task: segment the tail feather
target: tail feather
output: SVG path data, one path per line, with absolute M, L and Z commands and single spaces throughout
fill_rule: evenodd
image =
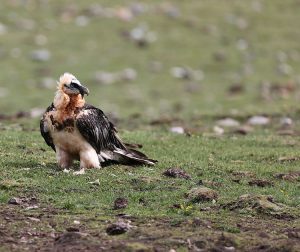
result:
M 150 159 L 144 154 L 138 151 L 131 149 L 126 150 L 118 149 L 113 151 L 114 160 L 118 161 L 118 162 L 130 165 L 136 165 L 140 164 L 149 165 L 153 165 L 158 161 L 156 160 Z

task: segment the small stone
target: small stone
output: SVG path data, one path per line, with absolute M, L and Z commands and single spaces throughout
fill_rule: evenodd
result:
M 29 220 L 36 222 L 40 222 L 40 219 L 32 217 L 28 217 Z
M 248 119 L 248 124 L 255 126 L 256 125 L 266 125 L 270 123 L 270 119 L 268 117 L 262 116 L 254 116 Z
M 216 200 L 218 197 L 218 196 L 217 192 L 209 188 L 205 187 L 195 187 L 197 188 L 192 188 L 188 193 L 188 199 L 193 202 L 197 202 L 208 201 Z
M 216 125 L 216 126 L 213 127 L 213 130 L 216 135 L 223 135 L 224 133 L 224 129 Z
M 39 208 L 39 206 L 37 205 L 31 205 L 33 206 L 29 206 L 24 209 L 26 210 L 30 210 Z
M 85 16 L 81 15 L 81 16 L 76 17 L 75 22 L 76 25 L 80 27 L 84 27 L 88 25 L 89 23 L 89 18 Z
M 215 123 L 219 126 L 222 127 L 237 127 L 241 124 L 236 120 L 231 118 L 226 118 L 224 119 L 219 120 Z
M 98 70 L 95 74 L 95 78 L 96 82 L 100 83 L 98 84 L 108 85 L 112 84 L 116 82 L 116 78 L 115 74 L 107 72 L 99 71 Z
M 55 80 L 51 78 L 47 77 L 46 77 L 41 80 L 41 84 L 40 85 L 44 88 L 48 89 L 52 89 L 57 85 Z
M 247 49 L 248 49 L 248 43 L 247 41 L 243 39 L 240 39 L 238 40 L 236 45 L 239 50 L 244 51 Z
M 224 249 L 224 251 L 231 252 L 232 252 L 236 251 L 235 247 L 232 246 L 228 247 L 225 246 Z
M 10 199 L 9 198 L 8 204 L 16 205 L 20 205 L 22 202 L 22 200 L 20 198 L 14 197 Z
M 41 108 L 32 108 L 30 111 L 30 117 L 33 118 L 41 117 L 42 115 L 45 111 L 45 109 Z
M 170 71 L 171 75 L 176 78 L 181 79 L 191 79 L 192 74 L 190 70 L 188 68 L 182 67 L 173 67 Z
M 118 235 L 128 232 L 131 227 L 132 226 L 128 223 L 126 223 L 122 221 L 119 221 L 115 223 L 108 226 L 106 230 L 106 231 L 108 235 Z
M 0 24 L 0 35 L 3 35 L 7 33 L 7 29 L 6 25 L 5 25 L 1 23 Z
M 39 35 L 36 35 L 34 39 L 35 39 L 35 43 L 40 46 L 42 46 L 46 44 L 48 40 L 46 36 L 41 34 L 37 34 Z
M 85 169 L 83 168 L 78 171 L 74 172 L 73 171 L 73 175 L 81 175 L 85 174 Z
M 182 134 L 186 133 L 185 132 L 184 128 L 179 126 L 174 126 L 176 127 L 171 127 L 170 130 L 172 133 Z
M 281 127 L 285 127 L 283 128 L 289 127 L 293 124 L 293 120 L 291 118 L 287 117 L 283 117 L 280 119 L 280 123 Z
M 125 198 L 117 198 L 114 203 L 114 208 L 112 209 L 116 210 L 119 209 L 123 209 L 127 207 L 128 203 L 128 200 Z
M 137 73 L 135 69 L 129 68 L 127 68 L 123 70 L 119 75 L 121 80 L 126 81 L 132 81 L 136 80 L 137 76 Z
M 94 185 L 98 185 L 99 187 L 100 183 L 99 179 L 97 179 L 97 180 L 89 182 L 87 183 Z
M 72 222 L 76 225 L 79 225 L 80 223 L 80 221 L 76 220 L 75 220 Z
M 41 62 L 45 62 L 50 60 L 51 56 L 51 54 L 49 50 L 43 49 L 39 49 L 41 50 L 35 50 L 31 52 L 30 56 L 32 60 Z

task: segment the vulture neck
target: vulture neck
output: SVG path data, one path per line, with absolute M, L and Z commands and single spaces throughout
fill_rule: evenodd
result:
M 74 113 L 78 108 L 82 108 L 84 106 L 85 102 L 84 98 L 80 94 L 76 95 L 68 95 L 61 90 L 58 90 L 55 96 L 54 101 L 54 106 L 59 114 L 59 119 L 61 119 L 61 121 L 74 115 Z

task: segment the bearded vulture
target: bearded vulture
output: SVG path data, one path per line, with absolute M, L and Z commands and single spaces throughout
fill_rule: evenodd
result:
M 100 168 L 101 164 L 112 163 L 110 162 L 134 165 L 142 164 L 147 165 L 153 165 L 158 161 L 149 158 L 144 154 L 134 149 L 133 145 L 127 144 L 121 141 L 117 134 L 117 130 L 101 110 L 91 105 L 85 104 L 84 95 L 89 94 L 89 90 L 78 81 L 75 76 L 69 73 L 64 73 L 59 79 L 57 91 L 53 102 L 44 113 L 40 122 L 40 131 L 46 143 L 55 151 L 58 164 L 61 168 L 66 169 L 70 168 L 75 160 L 80 160 L 80 168 Z

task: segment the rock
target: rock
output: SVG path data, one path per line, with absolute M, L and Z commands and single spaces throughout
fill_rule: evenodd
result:
M 137 73 L 135 69 L 129 68 L 127 68 L 123 70 L 119 75 L 120 80 L 127 81 L 132 81 L 136 80 L 137 76 Z
M 174 126 L 176 127 L 171 127 L 170 130 L 170 132 L 180 134 L 184 134 L 185 132 L 184 128 L 180 126 Z
M 45 62 L 50 60 L 51 56 L 51 54 L 49 50 L 43 49 L 39 49 L 41 50 L 35 50 L 31 52 L 30 56 L 32 60 L 41 62 Z
M 224 129 L 218 126 L 214 126 L 213 129 L 214 133 L 217 135 L 223 135 L 224 133 Z
M 0 35 L 3 35 L 7 33 L 7 29 L 6 25 L 5 25 L 2 23 L 0 23 Z
M 30 113 L 30 117 L 33 118 L 41 117 L 42 115 L 45 111 L 45 109 L 41 108 L 32 108 L 29 113 Z
M 96 181 L 87 182 L 92 185 L 98 185 L 99 187 L 100 183 L 99 179 L 94 180 Z
M 163 175 L 170 177 L 176 178 L 180 178 L 189 179 L 192 177 L 183 170 L 179 168 L 170 168 L 168 169 L 167 170 L 163 172 Z
M 291 118 L 287 117 L 283 117 L 281 118 L 280 119 L 280 126 L 284 128 L 292 126 L 293 122 L 293 120 Z
M 279 157 L 278 161 L 283 162 L 288 162 L 295 161 L 299 160 L 299 157 L 295 156 L 281 156 L 283 157 Z
M 81 175 L 85 174 L 85 169 L 83 168 L 78 171 L 73 172 L 73 175 Z
M 55 80 L 51 78 L 47 77 L 46 77 L 41 80 L 41 84 L 40 85 L 44 88 L 48 89 L 52 89 L 57 85 Z
M 270 181 L 262 179 L 254 179 L 250 181 L 247 183 L 251 186 L 256 186 L 260 187 L 273 186 L 273 183 Z
M 113 209 L 115 210 L 119 209 L 123 209 L 127 207 L 128 203 L 128 200 L 125 198 L 118 198 L 114 201 L 114 205 Z
M 138 46 L 143 47 L 148 45 L 151 43 L 155 42 L 157 39 L 156 35 L 153 31 L 149 31 L 147 25 L 139 25 L 131 30 L 129 34 L 130 39 L 135 42 Z
M 262 116 L 254 116 L 248 119 L 248 124 L 255 126 L 258 125 L 266 125 L 270 123 L 270 119 L 268 117 Z
M 240 51 L 244 51 L 248 49 L 248 42 L 244 39 L 239 39 L 236 44 L 238 50 L 239 49 Z
M 76 17 L 75 22 L 76 25 L 80 27 L 84 27 L 88 25 L 89 23 L 89 18 L 86 16 L 83 15 Z
M 117 78 L 116 78 L 115 74 L 107 72 L 101 71 L 97 71 L 95 74 L 95 81 L 99 83 L 99 84 L 108 85 L 115 83 Z
M 108 235 L 119 235 L 124 233 L 128 231 L 132 226 L 128 223 L 126 223 L 122 221 L 119 221 L 115 223 L 108 226 L 106 230 L 106 231 Z
M 34 38 L 36 44 L 40 46 L 44 46 L 46 43 L 47 45 L 48 39 L 45 35 L 41 34 L 37 34 Z
M 40 222 L 40 219 L 32 217 L 28 217 L 29 220 L 36 222 Z
M 188 67 L 174 67 L 170 69 L 170 74 L 174 77 L 178 79 L 184 79 L 191 80 L 200 81 L 204 79 L 204 72 L 201 70 L 194 70 Z
M 208 201 L 216 200 L 218 197 L 218 195 L 216 191 L 206 187 L 195 187 L 197 188 L 192 188 L 188 193 L 188 199 L 193 202 L 197 202 Z
M 238 121 L 231 118 L 226 118 L 224 119 L 219 120 L 215 123 L 219 126 L 222 127 L 237 127 L 241 124 Z
M 10 199 L 9 198 L 8 204 L 16 205 L 20 205 L 22 202 L 22 200 L 20 198 L 14 197 Z

